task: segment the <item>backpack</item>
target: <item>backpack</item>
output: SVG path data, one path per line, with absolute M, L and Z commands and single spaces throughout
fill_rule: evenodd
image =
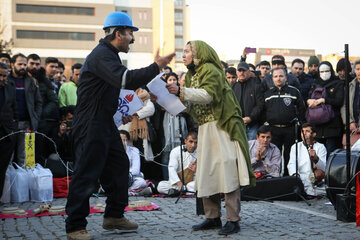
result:
M 311 124 L 317 125 L 326 123 L 330 121 L 331 119 L 335 117 L 335 114 L 333 110 L 331 105 L 321 103 L 323 104 L 318 105 L 315 107 L 310 108 L 310 106 L 306 111 L 306 121 Z M 325 88 L 317 87 L 313 92 L 310 99 L 314 99 L 325 98 L 326 96 L 326 90 Z

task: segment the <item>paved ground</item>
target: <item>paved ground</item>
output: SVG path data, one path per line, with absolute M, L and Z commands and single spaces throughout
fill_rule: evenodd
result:
M 276 201 L 272 203 L 259 201 L 242 202 L 241 221 L 241 232 L 227 237 L 233 239 L 352 239 L 360 239 L 360 227 L 356 227 L 355 223 L 346 223 L 336 220 L 336 213 L 332 205 L 327 205 L 328 199 L 311 200 L 311 206 L 307 206 L 304 202 L 294 202 Z M 126 212 L 126 217 L 140 225 L 138 231 L 131 233 L 107 232 L 102 229 L 102 214 L 91 214 L 88 218 L 88 229 L 91 234 L 95 235 L 96 239 L 212 239 L 227 238 L 218 235 L 216 230 L 191 232 L 191 225 L 201 222 L 204 218 L 195 215 L 196 210 L 195 199 L 183 198 L 175 205 L 175 198 L 146 198 L 162 207 L 160 211 L 140 212 Z M 1 224 L 0 239 L 66 239 L 64 228 L 64 222 L 65 216 L 47 216 L 41 217 L 0 220 Z M 18 206 L 24 209 L 34 209 L 40 204 L 27 202 L 22 204 L 7 204 L 1 207 Z M 98 203 L 104 203 L 105 198 L 91 198 L 92 207 Z M 53 201 L 53 205 L 62 205 L 66 204 L 66 199 L 57 199 Z M 141 197 L 131 197 L 129 201 L 141 200 Z

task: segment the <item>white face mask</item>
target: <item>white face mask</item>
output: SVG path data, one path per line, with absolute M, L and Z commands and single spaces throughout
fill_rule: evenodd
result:
M 331 77 L 331 72 L 330 67 L 325 64 L 322 64 L 319 69 L 320 77 L 322 80 L 326 81 L 330 79 Z

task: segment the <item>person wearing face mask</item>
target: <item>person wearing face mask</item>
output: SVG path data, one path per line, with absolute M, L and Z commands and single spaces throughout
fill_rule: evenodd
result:
M 331 105 L 334 112 L 334 117 L 328 122 L 322 124 L 314 125 L 317 133 L 316 140 L 326 146 L 328 156 L 334 150 L 341 147 L 342 124 L 340 110 L 343 104 L 344 96 L 344 90 L 343 81 L 339 80 L 335 75 L 333 68 L 330 62 L 324 61 L 319 64 L 319 78 L 315 80 L 309 92 L 309 98 L 307 102 L 308 107 L 314 107 L 320 104 L 326 104 Z M 326 92 L 325 98 L 314 99 L 310 98 L 313 92 L 317 88 L 325 88 Z

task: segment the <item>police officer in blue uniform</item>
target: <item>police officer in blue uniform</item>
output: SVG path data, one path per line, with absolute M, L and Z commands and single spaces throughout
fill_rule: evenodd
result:
M 122 12 L 113 12 L 107 16 L 104 22 L 105 38 L 101 39 L 99 43 L 87 57 L 81 71 L 77 93 L 78 97 L 73 123 L 73 145 L 75 156 L 75 168 L 69 190 L 68 200 L 66 206 L 66 212 L 68 216 L 66 220 L 67 239 L 93 239 L 93 236 L 86 231 L 87 219 L 89 212 L 89 199 L 99 180 L 107 196 L 103 225 L 103 229 L 110 230 L 118 229 L 123 230 L 136 230 L 138 225 L 129 221 L 123 216 L 125 208 L 128 204 L 128 184 L 129 162 L 127 155 L 123 147 L 119 132 L 114 123 L 113 116 L 117 109 L 120 89 L 135 89 L 146 84 L 158 74 L 161 68 L 165 67 L 174 57 L 174 53 L 161 57 L 157 53 L 154 63 L 144 68 L 129 71 L 122 63 L 118 52 L 129 52 L 129 45 L 135 42 L 133 32 L 138 30 L 133 24 L 130 16 Z

